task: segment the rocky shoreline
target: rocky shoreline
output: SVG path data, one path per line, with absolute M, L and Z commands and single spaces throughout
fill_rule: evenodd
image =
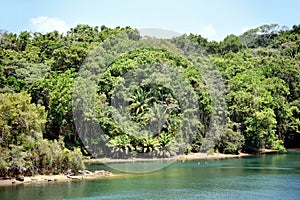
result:
M 25 176 L 19 176 L 15 178 L 0 179 L 0 187 L 12 186 L 16 185 L 25 184 L 42 183 L 61 182 L 75 181 L 88 180 L 101 178 L 106 177 L 116 176 L 116 175 L 108 171 L 101 170 L 97 170 L 93 172 L 87 170 L 83 170 L 80 174 L 76 175 L 67 175 L 63 174 L 55 175 L 45 175 Z
M 93 172 L 86 170 L 84 170 L 78 174 L 74 175 L 70 174 L 64 175 L 66 174 L 54 175 L 39 175 L 28 177 L 24 176 L 8 179 L 0 179 L 0 187 L 17 185 L 24 184 L 42 183 L 61 182 L 76 181 L 96 179 L 108 177 L 117 176 L 117 175 L 105 170 L 97 170 Z M 84 161 L 85 163 L 90 164 L 101 164 L 118 163 L 122 163 L 126 162 L 130 163 L 139 162 L 143 162 L 164 161 L 162 160 L 171 161 L 177 161 L 184 162 L 190 160 L 198 160 L 221 159 L 238 158 L 245 157 L 254 156 L 258 154 L 251 154 L 241 153 L 237 155 L 230 154 L 214 153 L 209 154 L 205 153 L 192 153 L 187 155 L 182 155 L 171 158 L 141 158 L 119 159 L 102 158 L 100 159 L 89 159 Z M 259 154 L 278 153 L 278 151 L 272 150 L 263 150 L 258 153 Z M 288 151 L 293 151 L 289 149 Z

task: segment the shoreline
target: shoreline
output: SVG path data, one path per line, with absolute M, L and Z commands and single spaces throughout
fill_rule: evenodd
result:
M 258 154 L 253 154 L 241 153 L 237 155 L 231 154 L 214 153 L 210 154 L 204 153 L 191 153 L 187 155 L 182 155 L 169 158 L 138 158 L 118 159 L 104 158 L 92 159 L 84 160 L 85 165 L 86 164 L 101 164 L 120 163 L 125 163 L 144 162 L 163 161 L 177 161 L 196 160 L 215 159 L 237 158 L 244 157 L 248 157 L 257 155 Z
M 287 152 L 300 152 L 300 148 L 289 148 L 291 149 L 287 149 Z
M 256 156 L 266 154 L 275 154 L 280 152 L 273 150 L 269 150 L 265 149 L 255 154 L 241 153 L 237 155 L 231 154 L 214 153 L 210 154 L 204 153 L 191 153 L 187 155 L 182 155 L 170 158 L 140 158 L 118 159 L 103 158 L 99 159 L 92 159 L 84 160 L 84 164 L 98 164 L 121 163 L 148 162 L 161 161 L 175 161 L 182 162 L 194 160 L 201 160 L 224 159 L 239 158 Z M 90 180 L 120 176 L 122 174 L 114 174 L 111 172 L 103 170 L 97 170 L 93 172 L 87 170 L 83 170 L 82 174 L 76 175 L 66 175 L 62 174 L 56 175 L 43 175 L 25 176 L 23 181 L 16 180 L 16 178 L 6 179 L 0 179 L 0 188 L 16 186 L 20 185 L 53 183 L 58 182 L 64 182 L 77 181 Z M 287 149 L 287 152 L 299 152 L 300 150 L 299 148 L 297 149 Z
M 209 153 L 211 154 L 205 153 L 191 153 L 186 155 L 182 155 L 176 156 L 169 158 L 135 158 L 121 159 L 101 158 L 83 160 L 85 164 L 100 164 L 121 163 L 126 163 L 143 162 L 164 161 L 178 161 L 195 160 L 216 159 L 240 158 L 245 157 L 249 157 L 261 155 L 266 154 L 276 154 L 281 152 L 274 150 L 267 149 L 263 149 L 256 153 L 245 153 L 233 154 L 213 153 Z M 287 153 L 288 152 L 296 151 L 300 151 L 300 147 L 299 149 L 288 149 Z
M 83 170 L 85 171 L 81 174 L 77 175 L 67 175 L 63 174 L 53 175 L 42 175 L 26 176 L 22 176 L 22 180 L 17 180 L 17 178 L 12 178 L 0 180 L 0 188 L 7 187 L 18 186 L 18 185 L 39 184 L 61 182 L 66 182 L 77 181 L 88 180 L 99 179 L 103 178 L 119 176 L 108 171 L 102 170 L 97 170 L 93 172 L 87 171 L 89 170 Z

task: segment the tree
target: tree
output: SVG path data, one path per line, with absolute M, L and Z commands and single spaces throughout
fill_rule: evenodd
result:
M 75 129 L 74 124 L 72 108 L 72 98 L 75 74 L 72 70 L 68 70 L 63 73 L 57 75 L 53 77 L 52 87 L 49 94 L 49 110 L 47 118 L 47 133 L 46 137 L 50 139 L 58 139 L 60 135 L 65 137 L 67 144 L 72 143 L 72 145 L 76 145 Z
M 224 132 L 219 139 L 216 145 L 216 148 L 219 152 L 227 154 L 239 154 L 242 149 L 244 145 L 245 140 L 244 136 L 240 133 L 240 128 L 239 128 L 237 123 L 229 122 L 228 121 L 228 125 Z
M 238 37 L 232 34 L 228 36 L 220 43 L 220 51 L 222 55 L 224 55 L 229 52 L 237 53 L 239 51 L 245 48 L 246 46 L 244 42 Z
M 75 174 L 84 167 L 82 160 L 82 153 L 76 149 L 72 151 L 66 149 L 61 137 L 59 141 L 50 141 L 46 140 L 42 137 L 46 120 L 46 114 L 43 107 L 41 106 L 30 103 L 31 99 L 29 94 L 23 93 L 0 93 L 0 147 L 1 151 L 0 164 L 0 176 L 15 176 L 20 174 L 27 175 L 32 175 L 38 173 L 56 173 L 62 173 L 72 169 Z
M 23 92 L 24 93 L 6 93 L 0 94 L 0 126 L 2 127 L 1 132 L 1 146 L 7 148 L 11 144 L 17 145 L 23 143 L 23 137 L 31 137 L 37 139 L 42 138 L 42 133 L 46 122 L 44 108 L 30 103 L 31 99 L 29 95 Z
M 272 109 L 266 109 L 264 110 L 259 112 L 255 112 L 252 117 L 248 117 L 245 122 L 246 126 L 247 124 L 247 128 L 245 131 L 245 147 L 247 151 L 256 151 L 263 148 L 270 149 L 273 147 L 276 140 L 275 132 L 276 122 L 275 115 Z
M 250 48 L 265 47 L 272 45 L 272 44 L 274 40 L 277 36 L 281 29 L 284 29 L 284 27 L 281 27 L 277 24 L 269 24 L 271 25 L 266 24 L 253 29 L 251 29 L 247 31 L 240 36 L 241 40 Z
M 138 31 L 130 27 L 94 27 L 87 25 L 79 25 L 73 28 L 65 35 L 56 31 L 45 33 L 23 31 L 18 34 L 0 30 L 0 86 L 2 98 L 0 107 L 6 111 L 1 114 L 1 134 L 0 163 L 1 173 L 46 172 L 62 172 L 71 160 L 76 159 L 75 152 L 65 149 L 64 141 L 69 149 L 79 146 L 84 154 L 89 155 L 88 151 L 96 152 L 95 157 L 106 155 L 111 150 L 127 152 L 126 157 L 133 156 L 140 152 L 148 152 L 150 156 L 155 154 L 162 157 L 172 156 L 179 152 L 191 151 L 198 152 L 205 146 L 205 137 L 211 127 L 214 111 L 229 118 L 229 123 L 220 137 L 216 147 L 222 153 L 237 153 L 241 150 L 254 153 L 262 148 L 270 148 L 284 151 L 284 147 L 299 147 L 300 135 L 299 107 L 300 89 L 300 39 L 299 24 L 290 29 L 271 24 L 249 30 L 240 36 L 228 35 L 222 42 L 210 41 L 200 35 L 185 35 L 168 40 L 141 39 Z M 217 81 L 215 75 L 206 78 L 198 69 L 203 71 L 212 69 L 207 67 L 212 62 L 221 73 L 225 86 L 219 93 L 225 94 L 228 110 L 222 108 L 223 102 L 215 102 L 208 80 Z M 95 96 L 80 100 L 81 93 L 76 93 L 73 87 L 75 78 L 80 72 L 87 75 L 79 81 L 84 83 L 75 90 L 82 91 L 89 87 L 89 80 L 99 80 L 95 85 Z M 26 127 L 36 112 L 42 107 L 46 128 L 39 131 L 28 131 Z M 83 142 L 76 133 L 73 118 L 73 111 L 83 112 L 86 127 L 81 127 Z M 126 116 L 118 116 L 118 110 L 112 105 L 120 100 L 127 105 Z M 170 80 L 162 74 L 170 73 L 169 66 L 184 77 L 174 76 Z M 193 102 L 198 106 L 185 113 L 182 104 Z M 72 108 L 72 98 L 76 105 L 91 104 L 93 109 L 85 111 L 80 106 Z M 192 130 L 191 145 L 186 145 L 184 134 Z M 136 80 L 139 76 L 145 80 L 141 83 L 128 84 L 125 79 Z M 184 92 L 175 93 L 172 86 L 184 85 Z M 191 120 L 187 116 L 195 111 L 199 114 L 199 119 Z M 99 65 L 107 67 L 103 71 L 96 69 Z M 191 55 L 185 58 L 188 52 L 195 52 L 197 56 Z M 97 126 L 101 126 L 103 134 L 99 135 Z M 119 123 L 125 118 L 130 119 L 128 123 Z M 97 50 L 95 54 L 86 58 L 93 50 Z M 196 59 L 199 66 L 192 65 Z M 85 72 L 82 68 L 83 62 L 86 67 Z M 39 133 L 37 138 L 32 132 Z M 108 57 L 101 57 L 105 52 Z M 188 93 L 194 98 L 187 98 Z

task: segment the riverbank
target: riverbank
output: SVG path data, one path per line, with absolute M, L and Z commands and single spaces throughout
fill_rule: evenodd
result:
M 104 158 L 96 159 L 91 159 L 85 160 L 83 161 L 87 164 L 100 164 L 119 163 L 123 163 L 130 162 L 128 163 L 137 162 L 144 162 L 163 161 L 177 161 L 196 160 L 216 159 L 236 158 L 249 156 L 253 156 L 256 154 L 239 153 L 241 154 L 235 155 L 231 154 L 213 153 L 209 154 L 205 153 L 191 153 L 187 155 L 182 155 L 170 158 L 139 158 L 119 159 Z
M 25 176 L 21 176 L 17 178 L 12 178 L 5 180 L 1 180 L 0 178 L 0 187 L 4 187 L 17 185 L 26 184 L 35 184 L 44 183 L 61 182 L 78 181 L 87 180 L 98 179 L 107 177 L 118 176 L 110 172 L 102 170 L 98 170 L 93 172 L 87 171 L 89 170 L 84 170 L 81 174 L 77 175 L 66 175 L 62 174 L 56 175 L 45 175 Z
M 25 184 L 35 184 L 44 183 L 61 182 L 76 181 L 96 179 L 107 177 L 118 176 L 107 171 L 101 170 L 93 172 L 87 170 L 83 170 L 82 174 L 74 176 L 61 174 L 59 175 L 38 175 L 27 177 L 28 176 L 16 178 L 12 178 L 5 180 L 0 180 L 0 187 L 4 187 Z M 113 163 L 136 162 L 141 162 L 166 161 L 179 161 L 183 162 L 187 160 L 214 159 L 236 158 L 239 157 L 251 156 L 253 154 L 246 154 L 242 153 L 238 155 L 225 154 L 215 153 L 211 154 L 201 153 L 190 153 L 192 154 L 178 156 L 173 158 L 153 158 L 149 159 L 145 158 L 118 159 L 103 158 L 101 159 L 90 159 L 83 161 L 87 164 L 106 164 Z
M 141 158 L 119 159 L 104 158 L 98 159 L 88 159 L 83 161 L 87 164 L 101 164 L 118 163 L 122 163 L 129 162 L 127 163 L 142 162 L 169 161 L 177 161 L 184 162 L 190 160 L 198 160 L 221 159 L 225 159 L 246 157 L 257 156 L 255 155 L 263 154 L 278 153 L 278 151 L 265 149 L 256 154 L 241 153 L 237 155 L 230 154 L 214 153 L 206 154 L 208 153 L 191 153 L 187 155 L 182 155 L 170 158 Z M 79 175 L 74 176 L 68 175 L 38 175 L 30 177 L 23 177 L 23 180 L 18 180 L 15 178 L 4 180 L 0 180 L 0 187 L 17 185 L 24 184 L 44 183 L 61 182 L 76 181 L 96 179 L 115 176 L 119 176 L 116 174 L 114 174 L 108 171 L 101 170 L 92 172 L 85 170 Z M 300 149 L 288 149 L 289 152 L 296 151 L 300 151 Z
M 283 197 L 286 199 L 298 199 L 300 188 L 299 184 L 300 176 L 300 172 L 297 167 L 300 166 L 299 153 L 292 152 L 285 154 L 276 154 L 248 157 L 244 158 L 200 160 L 180 162 L 175 162 L 160 170 L 151 173 L 133 174 L 122 173 L 120 176 L 103 178 L 89 181 L 77 181 L 58 183 L 54 182 L 50 183 L 34 184 L 16 186 L 12 186 L 5 188 L 0 188 L 0 200 L 26 199 L 36 199 L 40 200 L 59 199 L 83 199 L 87 200 L 108 199 L 120 199 L 120 197 L 128 199 L 136 199 L 138 198 L 149 199 L 242 199 L 248 200 L 257 199 L 268 200 Z M 91 169 L 103 169 L 108 167 L 99 165 L 91 166 L 86 165 Z M 135 167 L 135 163 L 128 163 L 127 168 Z M 121 163 L 120 167 L 127 165 Z M 138 164 L 141 168 L 143 164 L 138 163 Z M 249 188 L 252 192 L 249 196 Z
M 262 149 L 256 153 L 251 154 L 249 153 L 230 154 L 216 153 L 191 153 L 187 155 L 181 155 L 169 158 L 138 158 L 118 159 L 104 158 L 92 159 L 88 159 L 84 160 L 84 163 L 89 164 L 100 164 L 119 163 L 123 163 L 130 162 L 128 163 L 137 162 L 143 162 L 164 161 L 175 161 L 196 160 L 217 159 L 238 158 L 255 156 L 263 154 L 272 154 L 281 153 L 277 150 L 267 149 Z M 288 152 L 295 151 L 299 151 L 300 153 L 300 148 L 298 149 L 289 149 L 287 150 Z
M 300 152 L 300 148 L 294 148 L 292 149 L 287 149 L 288 152 Z

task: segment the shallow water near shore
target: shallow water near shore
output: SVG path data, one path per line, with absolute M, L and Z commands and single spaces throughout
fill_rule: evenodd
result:
M 286 154 L 263 155 L 259 156 L 228 159 L 198 160 L 179 162 L 175 162 L 165 168 L 151 173 L 139 174 L 128 174 L 124 173 L 120 176 L 103 178 L 97 180 L 49 183 L 27 185 L 13 186 L 4 188 L 0 188 L 0 200 L 21 199 L 36 199 L 40 200 L 53 199 L 82 199 L 86 200 L 103 199 L 252 199 L 299 199 L 300 195 L 300 152 L 291 152 Z M 97 164 L 98 165 L 87 165 L 90 170 L 103 169 L 112 171 L 117 173 L 106 166 Z M 131 163 L 133 168 L 135 163 Z M 131 164 L 126 164 L 128 168 Z

